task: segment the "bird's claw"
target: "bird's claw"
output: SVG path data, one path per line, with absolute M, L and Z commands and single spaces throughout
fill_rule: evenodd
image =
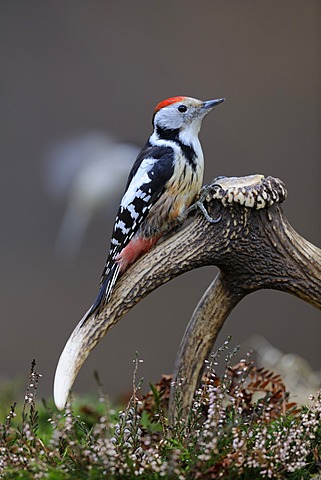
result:
M 202 213 L 208 222 L 214 224 L 220 222 L 220 221 L 222 217 L 220 215 L 219 217 L 215 219 L 210 216 L 204 206 L 204 201 L 208 200 L 207 199 L 208 194 L 212 192 L 214 189 L 214 192 L 217 188 L 221 188 L 222 187 L 218 184 L 214 184 L 212 185 L 208 185 L 203 187 L 201 190 L 199 199 L 192 205 L 187 209 L 185 213 L 188 215 L 190 212 L 198 208 L 199 208 Z

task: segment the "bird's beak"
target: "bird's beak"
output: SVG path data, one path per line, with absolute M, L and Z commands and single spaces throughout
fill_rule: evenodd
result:
M 216 99 L 203 102 L 202 110 L 210 111 L 216 106 L 225 101 L 225 98 L 219 98 L 221 99 Z

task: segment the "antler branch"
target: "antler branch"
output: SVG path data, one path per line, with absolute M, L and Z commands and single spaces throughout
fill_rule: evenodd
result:
M 209 187 L 204 187 L 197 205 L 206 210 L 206 215 L 198 214 L 193 222 L 157 246 L 131 267 L 120 279 L 109 302 L 99 316 L 80 321 L 68 341 L 58 363 L 55 382 L 55 400 L 58 408 L 63 408 L 74 379 L 89 353 L 110 328 L 114 325 L 137 303 L 155 289 L 172 279 L 192 269 L 208 265 L 217 265 L 222 271 L 205 293 L 195 311 L 183 338 L 175 366 L 174 378 L 183 377 L 183 407 L 186 412 L 190 404 L 206 358 L 212 349 L 218 333 L 229 313 L 244 296 L 254 291 L 265 288 L 278 289 L 295 295 L 321 309 L 321 250 L 309 243 L 294 231 L 285 218 L 280 205 L 286 197 L 286 191 L 281 181 L 270 177 L 265 178 L 261 175 L 237 178 L 219 178 Z M 209 221 L 221 217 L 219 222 Z

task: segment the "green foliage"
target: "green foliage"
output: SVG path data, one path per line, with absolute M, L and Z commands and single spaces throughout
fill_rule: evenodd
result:
M 176 408 L 174 424 L 169 426 L 167 415 L 171 378 L 164 376 L 159 384 L 151 385 L 151 391 L 139 399 L 140 382 L 136 381 L 139 361 L 137 354 L 134 360 L 133 393 L 126 407 L 119 412 L 112 410 L 97 374 L 99 401 L 93 404 L 87 401 L 68 403 L 63 413 L 58 413 L 52 404 L 36 404 L 37 387 L 40 376 L 32 362 L 29 380 L 22 408 L 12 405 L 4 423 L 0 427 L 0 479 L 29 480 L 33 479 L 66 480 L 127 479 L 158 480 L 165 478 L 172 480 L 213 479 L 242 480 L 262 478 L 304 480 L 321 478 L 320 462 L 321 448 L 321 392 L 310 398 L 311 405 L 300 408 L 290 401 L 281 378 L 271 372 L 256 368 L 248 357 L 233 365 L 237 349 L 230 351 L 228 341 L 210 359 L 206 366 L 206 373 L 189 412 L 186 416 L 182 407 L 182 380 L 174 384 Z M 219 378 L 216 372 L 216 364 L 224 356 L 225 371 Z

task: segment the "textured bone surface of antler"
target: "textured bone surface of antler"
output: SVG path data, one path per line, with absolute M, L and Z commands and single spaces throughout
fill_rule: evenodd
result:
M 183 409 L 188 408 L 205 360 L 212 348 L 219 331 L 229 313 L 244 296 L 258 289 L 269 288 L 281 290 L 297 296 L 321 309 L 321 251 L 301 237 L 287 222 L 280 205 L 286 199 L 286 191 L 281 180 L 261 175 L 253 175 L 246 177 L 217 177 L 212 185 L 202 189 L 198 203 L 204 207 L 211 218 L 220 218 L 220 222 L 210 223 L 200 212 L 190 224 L 161 243 L 138 261 L 121 277 L 109 302 L 99 316 L 89 318 L 84 325 L 80 321 L 68 341 L 60 357 L 55 378 L 55 400 L 58 407 L 62 409 L 77 374 L 89 353 L 113 325 L 138 302 L 155 289 L 172 279 L 192 269 L 208 265 L 217 265 L 222 271 L 204 295 L 195 312 L 187 329 L 177 357 L 175 372 L 180 372 L 185 381 L 183 388 Z
M 230 205 L 234 203 L 242 205 L 249 208 L 253 208 L 257 210 L 271 206 L 275 203 L 281 203 L 287 198 L 287 192 L 282 181 L 273 177 L 265 178 L 263 175 L 258 174 L 245 177 L 218 177 L 213 180 L 213 186 L 203 187 L 203 191 L 207 193 L 206 200 L 208 202 L 212 199 L 217 199 L 221 201 L 224 206 Z

